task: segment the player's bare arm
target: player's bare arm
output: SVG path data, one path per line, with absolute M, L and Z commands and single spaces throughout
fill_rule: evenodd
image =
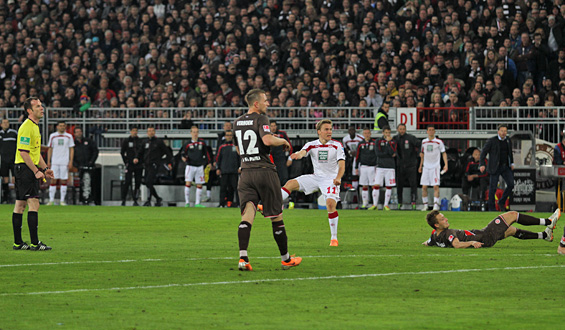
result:
M 443 173 L 444 171 L 444 173 L 448 171 L 448 161 L 446 152 L 443 152 L 442 155 L 444 163 Z
M 483 243 L 475 241 L 460 242 L 459 239 L 455 238 L 452 243 L 453 247 L 456 248 L 469 248 L 467 247 L 481 248 L 483 245 Z
M 284 151 L 290 150 L 290 146 L 289 142 L 285 139 L 281 138 L 278 138 L 273 135 L 264 135 L 262 138 L 263 143 L 267 146 L 275 147 L 278 146 L 284 146 Z
M 333 181 L 333 184 L 337 186 L 341 185 L 341 178 L 343 177 L 345 170 L 345 160 L 341 159 L 343 160 L 339 160 L 338 163 L 339 168 L 338 173 L 336 177 Z
M 69 150 L 70 148 L 70 154 L 68 167 L 70 170 L 73 166 L 74 152 L 74 147 L 70 147 Z
M 424 153 L 420 153 L 420 164 L 418 170 L 419 173 L 422 173 L 424 158 Z
M 300 159 L 306 156 L 307 152 L 305 150 L 301 150 L 299 151 L 294 153 L 290 155 L 291 159 L 294 160 Z
M 50 168 L 51 168 L 51 164 L 52 158 L 53 148 L 50 147 L 48 150 L 48 156 L 47 163 Z

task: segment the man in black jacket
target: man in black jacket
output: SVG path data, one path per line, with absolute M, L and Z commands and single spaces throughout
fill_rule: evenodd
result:
M 401 123 L 397 127 L 398 134 L 394 137 L 397 147 L 397 173 L 396 171 L 397 180 L 398 208 L 402 210 L 403 196 L 403 188 L 407 180 L 411 189 L 411 206 L 414 211 L 416 208 L 416 203 L 418 183 L 417 178 L 419 159 L 419 153 L 421 146 L 421 141 L 413 135 L 406 133 L 406 125 Z
M 83 132 L 81 128 L 74 128 L 75 142 L 73 164 L 79 171 L 80 181 L 80 201 L 84 204 L 89 204 L 92 200 L 92 171 L 94 168 L 96 159 L 98 158 L 99 150 L 95 142 L 92 140 L 83 136 Z
M 370 207 L 369 210 L 377 210 L 377 207 L 379 199 L 379 190 L 382 184 L 384 183 L 386 190 L 383 208 L 386 211 L 390 211 L 389 203 L 392 193 L 392 188 L 396 185 L 395 166 L 396 168 L 395 160 L 397 153 L 397 146 L 391 135 L 391 130 L 389 126 L 385 126 L 383 129 L 383 135 L 380 139 L 376 141 L 376 145 L 377 165 L 375 182 L 373 188 L 374 206 Z
M 122 187 L 122 206 L 125 206 L 128 192 L 132 184 L 133 177 L 135 177 L 135 187 L 132 192 L 133 206 L 139 206 L 138 202 L 140 186 L 143 173 L 143 164 L 140 155 L 142 147 L 142 142 L 138 135 L 138 129 L 136 126 L 132 126 L 130 130 L 130 136 L 123 141 L 120 153 L 125 165 L 125 181 Z
M 165 166 L 170 170 L 172 169 L 171 158 L 172 160 L 172 154 L 169 148 L 165 145 L 163 141 L 155 136 L 155 128 L 152 126 L 148 126 L 147 133 L 148 138 L 143 142 L 141 156 L 144 161 L 145 173 L 145 184 L 149 190 L 149 194 L 148 199 L 143 206 L 151 206 L 151 196 L 155 196 L 156 200 L 155 206 L 162 206 L 162 200 L 157 193 L 154 187 L 156 181 L 159 168 L 163 163 L 163 156 L 165 156 L 164 162 L 168 165 Z
M 10 199 L 9 196 L 10 191 L 9 187 L 10 183 L 10 172 L 12 175 L 12 181 L 14 178 L 14 165 L 16 152 L 17 138 L 18 131 L 10 128 L 10 124 L 8 119 L 2 119 L 0 134 L 0 154 L 1 158 L 0 171 L 0 176 L 2 176 L 2 203 L 8 203 Z
M 506 124 L 501 124 L 498 128 L 498 134 L 488 140 L 483 149 L 480 156 L 480 170 L 483 174 L 486 168 L 485 163 L 487 155 L 489 155 L 488 167 L 487 171 L 490 175 L 490 180 L 488 200 L 489 211 L 496 211 L 495 202 L 495 195 L 500 175 L 506 183 L 506 188 L 498 203 L 502 212 L 508 210 L 505 205 L 507 200 L 510 196 L 514 187 L 514 179 L 513 172 L 514 166 L 511 139 L 507 137 L 508 129 Z
M 236 148 L 233 142 L 233 131 L 225 131 L 225 142 L 219 148 L 215 159 L 217 166 L 216 174 L 220 177 L 220 207 L 234 207 L 239 205 L 238 194 L 236 194 L 238 179 L 238 175 L 240 167 L 240 158 L 237 153 Z M 232 204 L 234 196 L 234 193 L 236 197 L 236 203 Z

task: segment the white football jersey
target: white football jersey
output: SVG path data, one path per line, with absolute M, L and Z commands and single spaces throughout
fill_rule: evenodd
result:
M 339 170 L 338 161 L 341 160 L 345 160 L 345 154 L 343 146 L 339 141 L 331 140 L 324 144 L 319 140 L 306 143 L 301 150 L 305 150 L 312 160 L 315 175 L 328 178 L 333 179 L 337 176 Z
M 53 148 L 51 161 L 52 165 L 69 165 L 70 148 L 75 146 L 74 139 L 72 135 L 66 132 L 62 133 L 55 132 L 50 135 L 48 147 Z
M 424 155 L 424 160 L 423 167 L 429 169 L 436 168 L 441 166 L 441 154 L 447 151 L 446 150 L 443 141 L 437 138 L 432 139 L 434 140 L 429 140 L 429 138 L 425 138 L 422 142 L 421 151 Z
M 343 146 L 348 148 L 350 150 L 356 151 L 359 144 L 361 142 L 364 140 L 364 137 L 358 134 L 356 134 L 354 138 L 351 138 L 349 134 L 347 134 L 342 140 Z

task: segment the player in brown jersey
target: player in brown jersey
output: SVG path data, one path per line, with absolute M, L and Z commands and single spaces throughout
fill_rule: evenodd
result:
M 241 214 L 241 221 L 239 225 L 238 234 L 240 256 L 238 268 L 243 271 L 251 271 L 247 250 L 249 243 L 251 228 L 256 214 L 258 202 L 262 200 L 264 217 L 271 218 L 273 234 L 281 255 L 282 269 L 288 269 L 301 263 L 302 258 L 289 256 L 287 245 L 287 237 L 282 215 L 282 198 L 279 179 L 275 166 L 270 160 L 269 155 L 271 146 L 283 146 L 286 150 L 290 149 L 290 145 L 287 140 L 275 137 L 271 132 L 269 118 L 265 115 L 269 104 L 265 92 L 258 89 L 253 89 L 246 94 L 245 98 L 249 108 L 248 112 L 235 120 L 233 127 L 236 147 L 241 159 L 241 176 L 238 186 Z
M 421 244 L 428 246 L 463 248 L 472 247 L 476 248 L 487 247 L 492 247 L 498 241 L 510 236 L 513 236 L 519 239 L 543 239 L 550 242 L 553 241 L 553 231 L 561 215 L 560 210 L 558 209 L 548 218 L 538 218 L 525 214 L 514 211 L 507 212 L 499 215 L 486 226 L 482 229 L 464 230 L 450 229 L 448 220 L 443 214 L 436 210 L 432 211 L 427 215 L 426 219 L 429 225 L 434 229 L 429 239 Z M 527 226 L 537 225 L 548 226 L 543 232 L 532 232 L 520 229 L 511 225 L 515 223 Z

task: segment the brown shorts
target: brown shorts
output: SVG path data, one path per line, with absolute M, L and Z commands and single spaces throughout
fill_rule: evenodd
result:
M 483 238 L 480 242 L 484 243 L 483 247 L 491 247 L 495 245 L 497 241 L 501 240 L 505 238 L 505 233 L 509 226 L 501 216 L 498 216 L 488 224 L 485 228 L 481 229 L 481 231 L 483 234 Z
M 283 203 L 279 178 L 275 169 L 259 168 L 261 169 L 242 169 L 241 176 L 238 185 L 238 192 L 241 212 L 243 212 L 247 203 L 252 202 L 256 207 L 261 200 L 263 207 L 263 216 L 271 218 L 276 217 L 282 214 L 282 205 Z

